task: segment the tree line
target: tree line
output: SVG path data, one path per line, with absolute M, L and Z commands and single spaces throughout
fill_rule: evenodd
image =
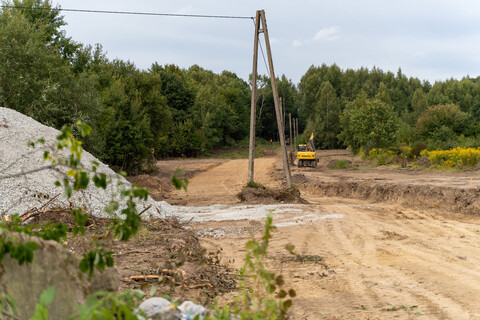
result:
M 349 147 L 355 152 L 362 150 L 367 152 L 373 148 L 398 149 L 402 146 L 407 146 L 428 149 L 447 149 L 459 146 L 466 147 L 480 147 L 480 85 L 479 78 L 464 77 L 460 80 L 439 81 L 434 84 L 404 75 L 400 68 L 396 74 L 385 72 L 375 67 L 370 70 L 366 68 L 341 70 L 337 65 L 323 66 L 311 66 L 298 85 L 299 93 L 300 123 L 306 130 L 305 136 L 311 131 L 316 132 L 315 143 L 322 148 L 336 148 Z
M 115 168 L 134 173 L 142 170 L 155 159 L 173 156 L 197 156 L 219 148 L 246 146 L 248 142 L 251 84 L 228 70 L 218 74 L 196 65 L 184 69 L 172 64 L 162 65 L 156 62 L 147 70 L 141 70 L 129 61 L 109 60 L 100 45 L 93 46 L 80 43 L 67 36 L 61 29 L 66 23 L 59 10 L 53 10 L 50 0 L 14 0 L 6 3 L 25 9 L 3 8 L 0 13 L 0 105 L 23 113 L 47 125 L 59 128 L 66 124 L 71 125 L 80 120 L 93 127 L 92 135 L 84 139 L 84 148 Z M 287 120 L 289 114 L 298 119 L 300 132 L 305 132 L 304 139 L 314 130 L 316 145 L 321 148 L 351 147 L 354 151 L 410 145 L 421 142 L 428 148 L 447 148 L 453 146 L 480 146 L 478 121 L 480 117 L 480 85 L 477 80 L 467 77 L 460 81 L 450 80 L 433 84 L 414 78 L 407 78 L 399 69 L 396 75 L 377 69 L 342 70 L 337 66 L 311 66 L 297 86 L 284 75 L 276 80 Z M 278 140 L 278 135 L 270 78 L 261 75 L 258 80 L 257 111 L 257 136 L 267 140 Z M 287 135 L 290 128 L 285 125 Z

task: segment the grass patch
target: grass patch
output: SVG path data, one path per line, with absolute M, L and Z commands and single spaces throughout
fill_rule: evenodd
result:
M 355 307 L 354 308 L 354 309 L 361 310 L 367 310 L 366 306 L 362 305 L 361 306 L 357 307 L 359 306 Z
M 321 262 L 325 259 L 323 257 L 316 255 L 298 255 L 295 257 L 295 261 L 304 263 L 305 262 L 312 262 L 316 263 Z
M 353 167 L 351 161 L 344 159 L 338 159 L 336 163 L 330 166 L 330 169 L 352 169 Z
M 409 313 L 418 308 L 419 307 L 415 305 L 409 306 L 400 305 L 402 306 L 392 306 L 387 308 L 383 308 L 382 311 L 393 312 L 401 310 L 403 310 Z M 415 315 L 422 315 L 421 313 L 417 312 L 416 311 Z
M 262 189 L 266 189 L 266 187 L 259 183 L 254 181 L 251 181 L 246 184 L 244 188 L 249 188 Z

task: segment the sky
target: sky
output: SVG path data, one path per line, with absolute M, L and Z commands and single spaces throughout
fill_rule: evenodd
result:
M 296 0 L 243 1 L 221 0 L 137 0 L 133 1 L 115 0 L 51 0 L 65 9 L 81 9 L 238 16 L 254 17 L 257 10 L 264 9 L 270 38 L 275 73 L 277 77 L 284 75 L 297 85 L 310 66 L 330 65 L 335 64 L 342 69 L 377 68 L 395 73 L 400 67 L 404 75 L 432 82 L 453 78 L 460 79 L 465 76 L 476 77 L 480 75 L 480 0 Z M 62 12 L 68 25 L 64 27 L 67 35 L 84 44 L 100 43 L 110 59 L 117 58 L 133 62 L 138 68 L 147 69 L 155 62 L 161 65 L 172 63 L 186 69 L 195 64 L 218 73 L 228 69 L 247 81 L 252 71 L 254 35 L 254 22 L 249 19 L 215 19 L 120 15 Z M 258 63 L 258 73 L 266 74 L 267 70 L 261 54 Z

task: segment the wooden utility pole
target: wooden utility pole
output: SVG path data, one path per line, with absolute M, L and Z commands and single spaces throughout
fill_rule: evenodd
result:
M 299 131 L 298 118 L 296 118 L 296 137 L 298 138 Z
M 293 146 L 295 149 L 296 145 L 296 118 L 294 118 L 293 121 Z
M 258 10 L 256 14 L 255 25 L 254 47 L 253 64 L 252 80 L 251 99 L 251 111 L 250 128 L 249 151 L 248 177 L 248 182 L 250 183 L 254 181 L 254 164 L 255 142 L 255 138 L 256 132 L 255 128 L 256 114 L 256 102 L 257 80 L 257 72 L 258 50 L 259 33 L 260 23 L 260 13 Z
M 282 113 L 282 107 L 280 103 L 274 70 L 273 60 L 272 56 L 264 10 L 257 10 L 256 15 L 254 49 L 254 55 L 252 79 L 252 93 L 250 138 L 248 180 L 249 182 L 254 181 L 254 162 L 255 128 L 255 119 L 251 120 L 255 115 L 256 96 L 257 76 L 258 45 L 259 37 L 259 33 L 264 33 L 265 42 L 269 65 L 271 82 L 278 128 L 280 141 L 282 152 L 283 167 L 286 179 L 286 183 L 288 188 L 292 187 L 291 175 L 285 141 L 285 134 Z M 261 21 L 262 29 L 260 29 L 260 23 Z
M 285 139 L 283 122 L 282 119 L 277 87 L 273 61 L 270 44 L 264 9 L 263 11 L 261 9 L 260 14 L 262 20 L 263 30 L 270 71 L 270 76 L 272 87 L 272 91 L 274 99 L 275 108 L 280 141 L 282 152 L 283 167 L 288 188 L 292 188 L 291 174 L 289 165 L 288 160 L 288 156 L 286 153 Z
M 282 120 L 284 122 L 282 122 L 285 129 L 286 123 L 286 110 L 285 103 L 282 97 L 280 97 L 280 104 L 282 112 Z
M 293 140 L 292 135 L 292 122 L 291 113 L 289 113 L 289 137 L 290 147 L 292 150 L 292 144 Z

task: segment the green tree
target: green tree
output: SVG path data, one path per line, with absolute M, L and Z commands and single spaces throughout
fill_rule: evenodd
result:
M 142 73 L 135 68 L 133 64 L 120 61 L 114 61 L 105 67 L 111 69 L 111 84 L 102 90 L 102 103 L 105 107 L 106 111 L 103 117 L 104 125 L 103 129 L 105 137 L 105 149 L 104 158 L 109 164 L 113 165 L 117 168 L 132 173 L 137 173 L 142 171 L 151 157 L 155 146 L 155 136 L 152 132 L 150 125 L 151 121 L 149 112 L 155 116 L 161 117 L 154 113 L 145 102 L 139 90 L 139 78 L 142 78 Z
M 441 136 L 445 138 L 445 132 L 449 132 L 453 135 L 457 135 L 466 131 L 469 125 L 471 125 L 469 117 L 467 113 L 461 111 L 459 105 L 450 104 L 440 105 L 431 106 L 421 114 L 416 125 L 416 130 L 420 137 L 427 139 L 435 135 L 439 129 L 443 132 Z
M 46 26 L 31 23 L 20 11 L 11 9 L 2 11 L 0 15 L 0 104 L 5 107 L 13 109 L 32 117 L 44 124 L 60 128 L 65 124 L 72 124 L 79 120 L 90 121 L 98 111 L 93 79 L 87 75 L 75 75 L 67 62 L 62 59 L 58 51 L 47 44 Z
M 372 148 L 391 148 L 395 143 L 398 124 L 396 114 L 392 107 L 379 100 L 375 100 L 365 101 L 363 97 L 359 98 L 344 111 L 341 120 L 343 130 L 339 136 L 345 144 L 351 147 L 355 152 L 362 148 L 367 152 Z
M 339 148 L 339 142 L 337 136 L 340 132 L 340 122 L 339 117 L 341 110 L 341 106 L 340 101 L 336 94 L 335 90 L 328 80 L 322 84 L 316 98 L 317 102 L 315 108 L 314 126 L 315 130 L 315 145 L 321 148 Z
M 55 48 L 61 55 L 65 59 L 71 59 L 75 54 L 80 45 L 72 40 L 72 39 L 66 36 L 65 31 L 61 30 L 61 27 L 67 25 L 59 10 L 54 10 L 59 8 L 58 6 L 54 9 L 50 0 L 13 0 L 13 6 L 22 8 L 21 9 L 13 8 L 8 8 L 5 10 L 18 11 L 35 27 L 35 29 L 43 34 L 45 43 L 50 47 Z

